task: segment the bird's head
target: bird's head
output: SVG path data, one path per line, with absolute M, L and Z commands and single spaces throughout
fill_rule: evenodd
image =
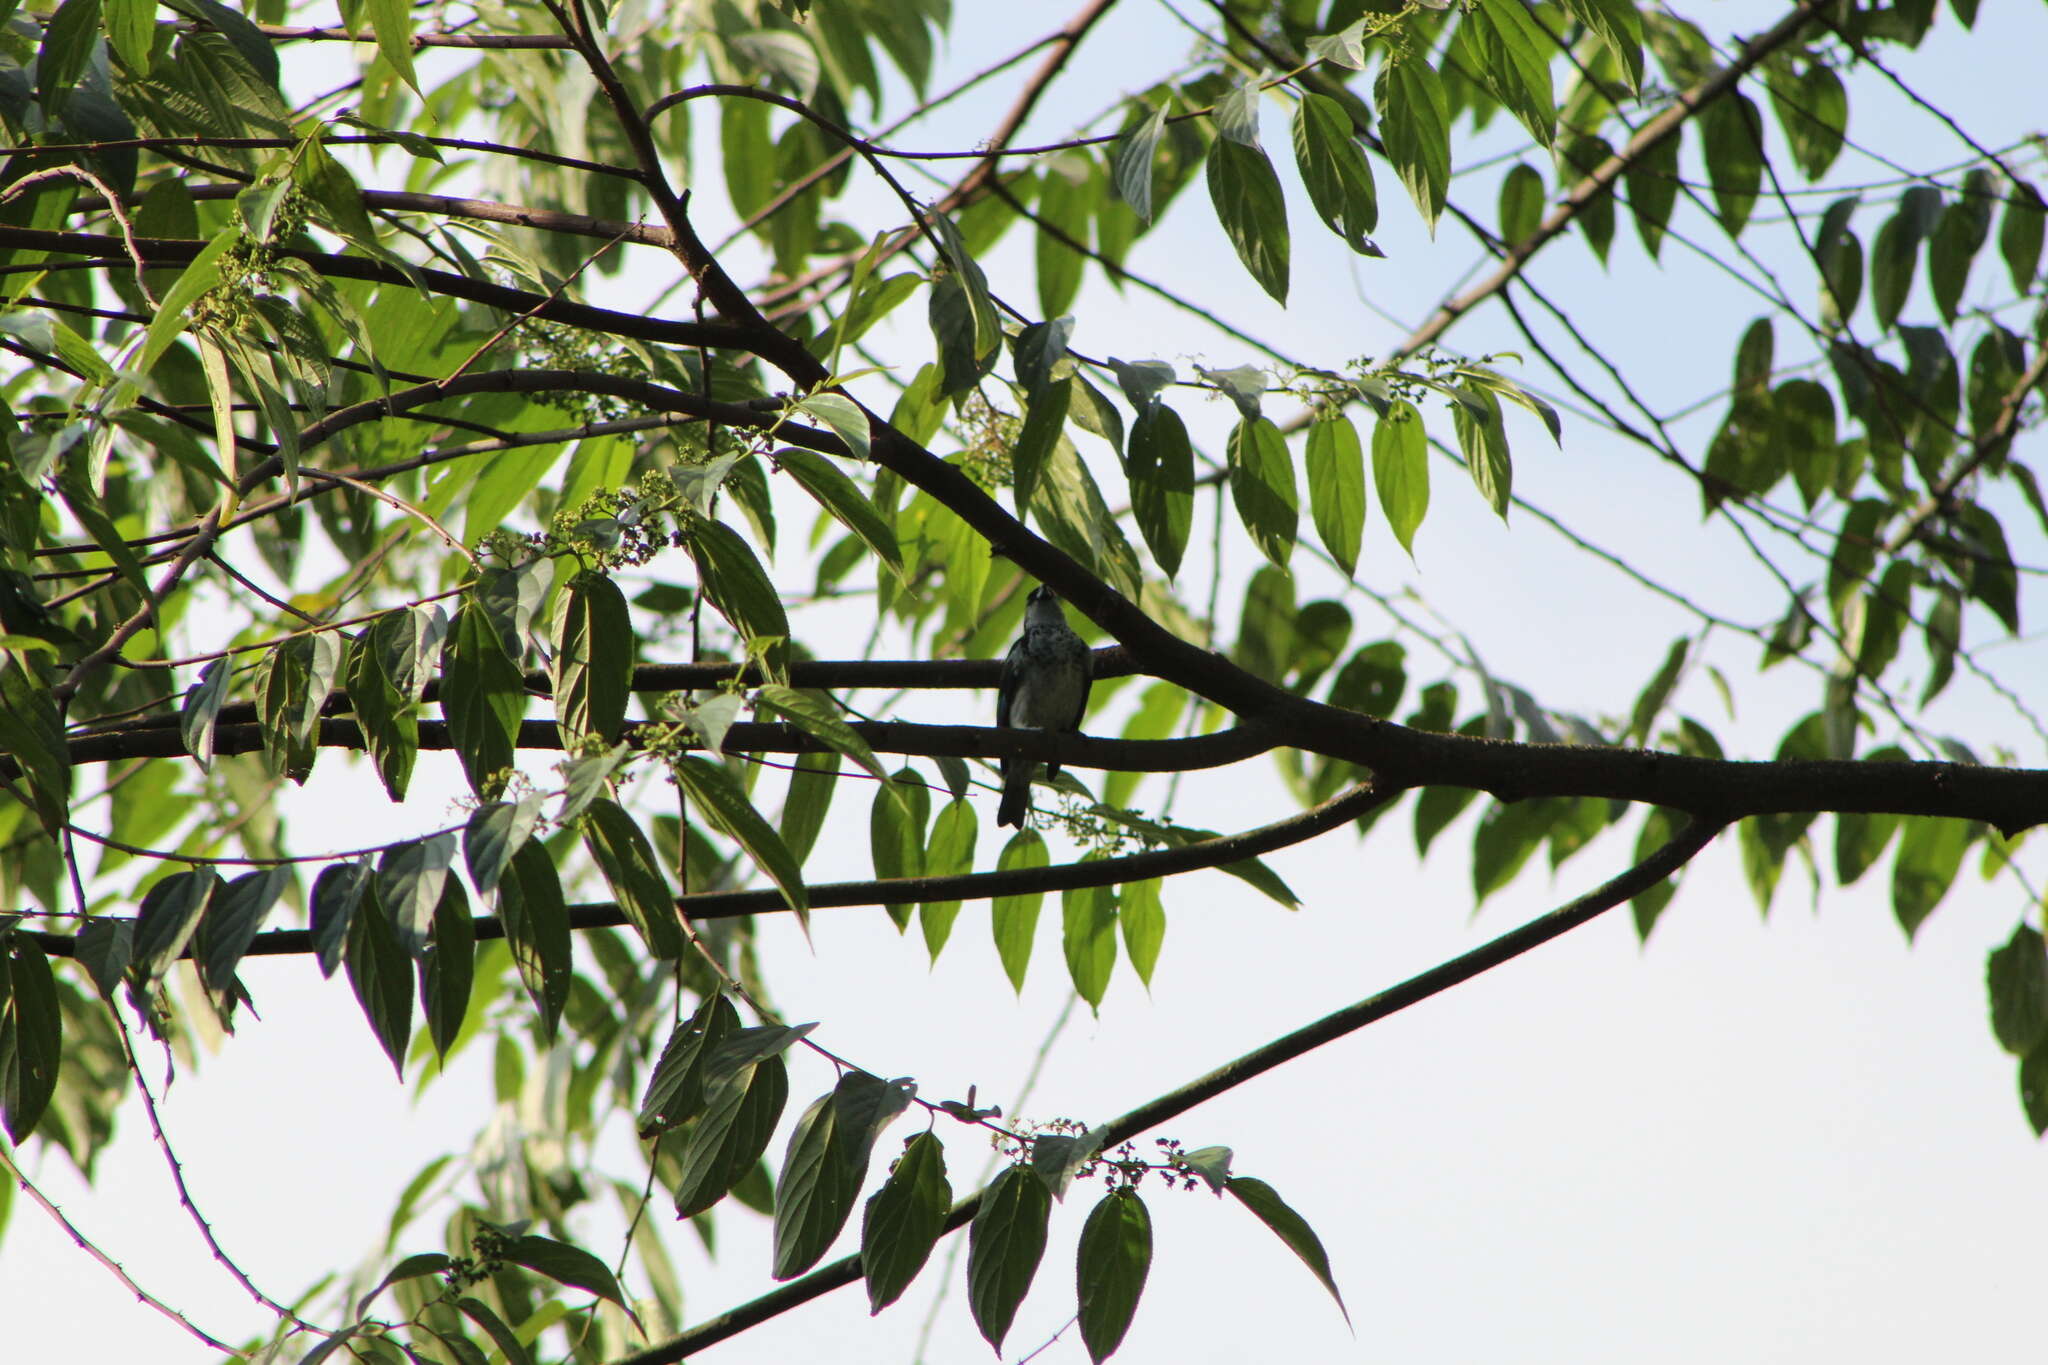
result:
M 1039 584 L 1027 597 L 1026 624 L 1065 624 L 1066 620 L 1060 596 L 1049 585 Z

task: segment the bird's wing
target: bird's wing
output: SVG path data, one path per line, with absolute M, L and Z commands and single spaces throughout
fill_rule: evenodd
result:
M 1093 652 L 1084 648 L 1080 655 L 1080 661 L 1082 680 L 1074 716 L 1065 728 L 1070 731 L 1078 731 L 1085 716 L 1092 688 L 1092 676 Z
M 1012 646 L 1006 657 L 999 684 L 996 713 L 996 725 L 1002 728 L 1012 728 L 1010 712 L 1020 687 L 1024 670 L 1024 643 L 1021 637 Z

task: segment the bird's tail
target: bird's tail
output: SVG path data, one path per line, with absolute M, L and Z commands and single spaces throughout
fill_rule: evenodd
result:
M 1013 760 L 1003 765 L 1003 790 L 996 825 L 1022 827 L 1029 804 L 1029 796 L 1032 777 L 1036 764 L 1029 761 Z

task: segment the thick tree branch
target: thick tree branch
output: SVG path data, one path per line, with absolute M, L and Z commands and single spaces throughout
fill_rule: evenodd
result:
M 1675 874 L 1716 836 L 1722 826 L 1712 822 L 1693 822 L 1647 858 L 1594 891 L 1473 950 L 1269 1043 L 1166 1095 L 1138 1107 L 1094 1130 L 1104 1149 L 1114 1147 L 1308 1051 L 1442 993 L 1594 919 Z M 861 1277 L 860 1257 L 853 1254 L 820 1268 L 649 1349 L 618 1359 L 612 1365 L 671 1365 Z M 948 1213 L 943 1229 L 951 1233 L 971 1222 L 980 1207 L 981 1193 L 960 1200 Z

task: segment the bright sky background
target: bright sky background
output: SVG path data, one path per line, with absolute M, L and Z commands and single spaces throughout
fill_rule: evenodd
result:
M 2014 886 L 1965 875 L 1910 948 L 1889 914 L 1886 867 L 1818 908 L 1794 869 L 1762 921 L 1727 839 L 1699 861 L 1646 949 L 1622 912 L 1209 1104 L 1164 1131 L 1188 1147 L 1223 1143 L 1307 1217 L 1328 1249 L 1356 1334 L 1290 1252 L 1233 1203 L 1147 1185 L 1157 1258 L 1122 1361 L 1316 1360 L 1657 1362 L 1976 1359 L 2036 1338 L 2048 1186 L 1983 1007 L 1983 960 L 2026 909 Z M 916 1077 L 927 1099 L 979 1095 L 1010 1113 L 1100 1121 L 1576 896 L 1626 865 L 1634 819 L 1551 876 L 1537 868 L 1471 914 L 1468 813 L 1418 866 L 1405 806 L 1361 845 L 1340 834 L 1271 859 L 1305 901 L 1292 915 L 1214 872 L 1170 885 L 1168 941 L 1149 995 L 1122 965 L 1099 1020 L 1074 1010 L 1026 1103 L 1016 1090 L 1069 1003 L 1050 903 L 1026 991 L 1014 999 L 987 943 L 985 902 L 965 909 L 938 967 L 873 910 L 819 912 L 813 953 L 779 921 L 763 933 L 777 1005 L 871 1072 Z M 473 1127 L 490 1091 L 487 1054 L 471 1054 L 417 1100 L 393 1079 L 346 986 L 301 961 L 260 960 L 243 972 L 262 1016 L 172 1089 L 164 1117 L 197 1201 L 233 1258 L 279 1299 L 374 1250 L 395 1194 L 424 1162 Z M 1374 508 L 1360 579 L 1383 593 L 1413 587 L 1467 633 L 1491 669 L 1561 711 L 1622 714 L 1688 619 L 1590 564 L 1530 517 L 1495 522 L 1455 469 L 1438 462 L 1431 513 L 1410 567 Z M 1448 223 L 1432 246 L 1392 177 L 1381 169 L 1383 262 L 1350 260 L 1293 189 L 1294 308 L 1266 303 L 1229 254 L 1197 180 L 1136 260 L 1291 352 L 1324 366 L 1387 348 L 1422 315 L 1473 249 Z M 1776 614 L 1762 575 L 1698 516 L 1691 484 L 1570 416 L 1561 453 L 1530 424 L 1515 428 L 1516 488 L 1616 551 L 1746 621 Z M 1762 308 L 1669 245 L 1664 276 L 1648 275 L 1626 221 L 1607 275 L 1575 240 L 1546 251 L 1538 275 L 1668 408 L 1722 386 L 1735 328 Z M 86 1190 L 60 1157 L 31 1171 L 80 1228 L 152 1292 L 230 1340 L 267 1319 L 205 1255 L 135 1110 Z M 208 1360 L 194 1340 L 129 1295 L 20 1196 L 0 1249 L 0 1358 Z M 907 1363 L 934 1292 L 945 1295 L 926 1360 L 984 1360 L 956 1269 L 927 1275 L 874 1325 L 855 1286 L 704 1353 L 719 1365 L 804 1359 Z M 2048 16 L 2039 5 L 1989 3 L 1967 45 L 1948 12 L 1907 72 L 1918 88 L 1994 145 L 2029 126 Z M 443 823 L 460 778 L 425 754 L 409 808 L 396 812 L 330 754 L 293 808 L 302 847 L 356 846 Z M 1117 8 L 1032 125 L 1049 137 L 1173 61 L 1188 33 L 1156 4 Z M 1091 276 L 1074 344 L 1087 352 L 1226 366 L 1256 361 L 1133 291 L 1119 299 Z M 1756 680 L 1752 647 L 1722 642 L 1742 711 L 1732 722 L 1698 676 L 1678 698 L 1738 752 L 1762 756 L 1818 696 L 1814 678 L 1785 667 Z M 727 1215 L 716 1263 L 674 1231 L 693 1323 L 767 1288 L 766 1222 Z M 1036 1349 L 1072 1315 L 1072 1243 L 1097 1187 L 1070 1193 L 1005 1359 Z M 1264 761 L 1186 784 L 1179 819 L 1233 830 L 1282 813 L 1287 797 Z M 1965 153 L 1867 82 L 1853 86 L 1851 135 L 1910 165 L 1948 164 Z M 1039 34 L 1058 12 L 961 0 L 946 69 L 967 71 Z M 2045 757 L 2008 711 L 1959 682 L 1935 723 L 2035 766 Z M 843 803 L 812 873 L 865 875 L 865 794 Z M 991 125 L 1004 94 L 897 139 L 905 146 L 960 145 Z M 2042 651 L 2031 639 L 1992 656 L 2023 696 L 2042 697 Z M 998 292 L 1033 298 L 1021 233 L 986 263 Z M 1719 3 L 1696 13 L 1718 35 L 1762 29 L 1780 8 Z M 1450 334 L 1466 353 L 1513 345 L 1495 309 Z M 906 702 L 905 719 L 971 719 L 987 697 Z M 789 1118 L 832 1081 L 822 1061 L 796 1059 Z M 1185 392 L 1175 401 L 1212 450 L 1228 418 Z M 977 1183 L 981 1158 L 971 1138 L 950 1144 L 955 1191 Z M 2044 561 L 2034 522 L 2006 519 L 2020 563 Z M 1491 179 L 1453 182 L 1453 196 L 1492 220 Z M 1391 633 L 1370 603 L 1352 596 L 1361 642 Z M 590 1218 L 586 1245 L 615 1257 L 616 1219 Z M 710 235 L 726 213 L 721 186 L 696 198 Z M 402 1240 L 400 1253 L 438 1247 L 437 1215 Z M 1971 297 L 2002 300 L 1987 249 Z M 1071 1329 L 1040 1360 L 1085 1360 Z M 1268 105 L 1267 145 L 1286 148 L 1284 113 Z M 1872 179 L 1871 165 L 1845 151 L 1837 176 Z M 906 1118 L 877 1147 L 885 1158 L 916 1125 Z M 1304 568 L 1303 600 L 1337 588 Z M 1240 584 L 1253 552 L 1239 545 L 1227 567 Z M 1684 437 L 1702 448 L 1718 410 Z M 1513 374 L 1546 389 L 1534 359 Z M 985 801 L 982 859 L 995 853 Z M 1411 639 L 1411 669 L 1434 665 Z

